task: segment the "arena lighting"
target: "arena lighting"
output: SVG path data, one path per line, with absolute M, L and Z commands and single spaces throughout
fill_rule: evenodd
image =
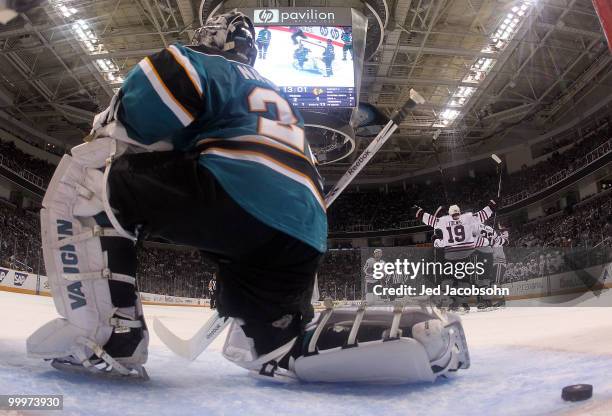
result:
M 86 50 L 91 54 L 98 54 L 107 52 L 103 45 L 99 40 L 93 30 L 85 20 L 81 19 L 76 16 L 78 10 L 68 5 L 65 1 L 59 2 L 50 2 L 62 15 L 67 20 L 72 21 L 71 27 L 76 37 L 83 45 Z M 121 84 L 125 78 L 120 74 L 118 66 L 112 58 L 95 59 L 96 68 L 110 84 Z M 115 87 L 113 91 L 117 92 Z
M 491 36 L 491 43 L 480 51 L 485 52 L 499 51 L 505 48 L 518 29 L 528 10 L 532 5 L 532 0 L 524 0 L 519 5 L 512 7 L 511 11 L 507 13 L 500 24 Z M 439 122 L 433 125 L 436 127 L 445 127 L 453 123 L 460 114 L 460 110 L 455 110 L 464 106 L 475 92 L 477 88 L 461 86 L 457 90 L 452 96 L 445 109 L 440 113 Z M 495 64 L 497 59 L 482 57 L 472 64 L 462 82 L 467 83 L 480 84 L 486 77 Z
M 109 68 L 106 63 L 105 60 L 99 59 L 95 61 L 97 62 L 96 63 L 101 70 L 104 71 L 108 71 L 109 69 Z
M 460 113 L 460 111 L 455 109 L 449 108 L 444 109 L 440 114 L 440 123 L 445 127 L 447 126 L 453 121 L 457 118 Z
M 74 8 L 69 8 L 62 4 L 60 4 L 59 3 L 58 8 L 63 15 L 63 16 L 67 18 L 77 13 L 77 10 Z
M 503 21 L 493 33 L 491 37 L 492 44 L 494 44 L 496 49 L 500 50 L 505 47 L 514 34 L 532 3 L 531 1 L 523 1 L 520 6 L 514 6 L 507 14 Z M 481 51 L 488 51 L 488 48 L 485 48 Z

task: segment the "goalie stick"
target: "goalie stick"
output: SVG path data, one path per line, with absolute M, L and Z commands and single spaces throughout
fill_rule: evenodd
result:
M 325 44 L 317 43 L 310 41 L 302 40 L 302 43 L 304 43 L 319 47 L 326 48 Z
M 411 88 L 409 99 L 393 115 L 389 121 L 380 132 L 351 166 L 326 196 L 325 201 L 328 208 L 346 188 L 356 176 L 372 158 L 399 126 L 412 108 L 425 102 L 422 96 Z M 228 317 L 221 318 L 216 310 L 201 329 L 191 339 L 183 339 L 177 336 L 164 325 L 158 318 L 154 318 L 154 328 L 161 341 L 174 353 L 191 361 L 195 360 L 214 340 L 233 319 Z
M 425 101 L 417 92 L 412 89 L 410 91 L 410 97 L 402 107 L 396 111 L 389 121 L 363 152 L 353 163 L 346 172 L 329 192 L 326 196 L 325 201 L 328 208 L 352 181 L 356 176 L 372 158 L 399 126 L 410 110 L 418 104 L 423 104 Z
M 154 328 L 156 333 L 162 342 L 172 351 L 176 354 L 191 361 L 195 360 L 226 327 L 231 323 L 232 319 L 228 317 L 220 317 L 216 310 L 213 314 L 199 331 L 191 339 L 183 339 L 177 336 L 171 331 L 156 317 L 154 319 Z

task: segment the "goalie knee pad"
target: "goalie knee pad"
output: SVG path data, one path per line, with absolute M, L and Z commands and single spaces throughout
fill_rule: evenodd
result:
M 136 263 L 135 243 L 128 232 L 113 228 L 109 219 L 115 215 L 108 207 L 105 177 L 100 169 L 109 164 L 117 149 L 117 143 L 110 139 L 100 139 L 73 149 L 73 157 L 65 155 L 55 172 L 44 198 L 40 215 L 41 223 L 43 254 L 51 291 L 57 311 L 62 317 L 45 324 L 27 339 L 27 351 L 30 356 L 60 360 L 65 363 L 82 366 L 94 371 L 102 366 L 107 370 L 126 375 L 140 368 L 147 358 L 148 332 L 145 324 L 135 279 Z M 122 144 L 119 150 L 124 151 L 127 145 Z

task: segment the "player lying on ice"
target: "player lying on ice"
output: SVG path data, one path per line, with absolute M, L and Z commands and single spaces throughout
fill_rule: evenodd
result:
M 151 237 L 199 248 L 217 259 L 219 266 L 217 307 L 220 315 L 234 318 L 223 354 L 237 364 L 264 376 L 305 380 L 398 382 L 430 380 L 469 364 L 462 328 L 457 319 L 422 310 L 390 311 L 328 311 L 315 321 L 311 301 L 317 266 L 326 249 L 327 221 L 321 181 L 305 136 L 301 116 L 275 88 L 252 68 L 257 55 L 252 22 L 239 12 L 232 12 L 211 18 L 196 34 L 192 46 L 174 45 L 144 59 L 131 71 L 107 110 L 96 116 L 89 140 L 62 158 L 45 195 L 41 217 L 44 258 L 55 305 L 60 316 L 40 328 L 27 339 L 28 355 L 52 360 L 54 368 L 117 377 L 147 377 L 142 365 L 147 361 L 148 333 L 136 284 L 136 240 Z

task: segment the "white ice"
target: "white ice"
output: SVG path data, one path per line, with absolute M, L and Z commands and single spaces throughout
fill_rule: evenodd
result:
M 334 44 L 335 56 L 332 66 L 334 75 L 330 77 L 325 77 L 325 64 L 319 59 L 324 51 L 325 42 L 306 38 L 304 46 L 310 49 L 309 59 L 317 59 L 318 73 L 307 71 L 297 70 L 293 65 L 293 55 L 296 48 L 291 38 L 291 33 L 277 30 L 271 27 L 272 36 L 266 59 L 256 59 L 255 69 L 263 76 L 270 80 L 278 86 L 285 87 L 354 87 L 354 75 L 353 62 L 348 51 L 346 61 L 342 60 L 342 47 Z M 307 62 L 304 67 L 311 67 Z
M 473 366 L 450 379 L 430 384 L 395 386 L 369 386 L 312 384 L 278 385 L 257 381 L 247 376 L 245 371 L 224 360 L 221 355 L 222 336 L 194 362 L 187 362 L 175 356 L 164 347 L 153 332 L 147 367 L 151 380 L 145 383 L 99 380 L 84 376 L 65 374 L 51 368 L 48 363 L 25 357 L 25 338 L 56 314 L 50 298 L 0 292 L 0 394 L 63 394 L 65 398 L 64 414 L 75 415 L 279 415 L 351 415 L 539 415 L 566 414 L 612 415 L 612 309 L 603 307 L 542 308 L 524 307 L 485 312 L 473 312 L 463 317 Z M 149 319 L 156 315 L 181 336 L 188 337 L 196 331 L 210 313 L 209 309 L 189 307 L 145 306 L 145 314 Z M 578 383 L 594 384 L 594 397 L 586 402 L 570 403 L 562 401 L 560 394 L 562 386 Z M 606 292 L 605 304 L 612 305 L 612 295 Z

